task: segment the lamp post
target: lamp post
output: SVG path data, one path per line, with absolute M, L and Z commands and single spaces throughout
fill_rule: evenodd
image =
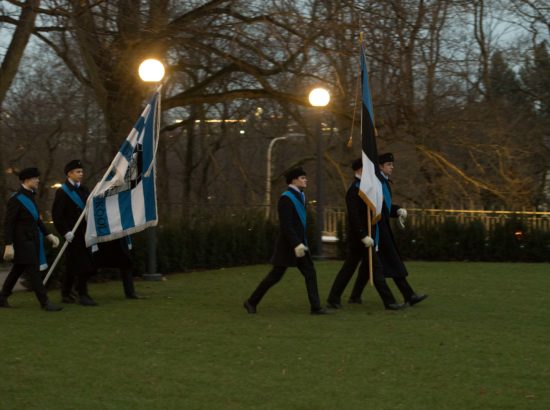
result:
M 162 276 L 157 271 L 157 236 L 156 227 L 152 226 L 147 229 L 147 245 L 148 253 L 147 274 L 142 275 L 144 280 L 161 280 Z M 159 60 L 153 59 L 145 59 L 140 65 L 138 71 L 139 76 L 143 82 L 150 84 L 155 85 L 163 79 L 165 72 L 164 65 Z
M 324 228 L 324 218 L 323 179 L 322 171 L 323 171 L 322 163 L 323 151 L 321 127 L 321 123 L 323 108 L 327 106 L 330 101 L 330 94 L 325 88 L 314 88 L 309 94 L 309 102 L 314 107 L 319 107 L 316 111 L 315 122 L 316 154 L 317 197 L 316 200 L 316 214 L 317 212 L 316 226 L 317 257 L 322 257 L 323 251 L 322 235 Z
M 266 180 L 266 184 L 265 205 L 266 203 L 265 217 L 267 220 L 270 218 L 271 202 L 271 190 L 272 168 L 272 151 L 274 146 L 277 141 L 286 140 L 284 139 L 295 137 L 304 136 L 304 134 L 296 133 L 289 133 L 271 140 L 269 146 L 268 145 L 266 164 L 267 162 Z
M 267 221 L 270 217 L 271 197 L 271 189 L 272 167 L 272 151 L 273 147 L 277 141 L 285 140 L 288 137 L 284 136 L 280 136 L 282 137 L 277 137 L 272 140 L 271 141 L 268 147 L 267 154 L 267 160 L 266 185 L 265 204 L 266 202 L 265 217 Z

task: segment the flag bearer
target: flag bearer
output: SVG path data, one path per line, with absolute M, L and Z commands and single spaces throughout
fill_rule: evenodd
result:
M 13 266 L 4 282 L 0 295 L 0 307 L 10 307 L 8 299 L 19 277 L 24 273 L 28 275 L 37 298 L 42 308 L 46 311 L 59 311 L 63 308 L 48 301 L 47 292 L 42 282 L 41 270 L 47 269 L 47 265 L 44 247 L 44 237 L 56 248 L 59 244 L 59 239 L 54 235 L 48 232 L 41 219 L 34 197 L 40 181 L 38 168 L 24 168 L 19 174 L 21 185 L 20 189 L 9 198 L 4 223 L 4 235 L 5 243 L 4 260 L 9 262 L 13 261 Z
M 361 299 L 361 294 L 368 280 L 369 274 L 369 247 L 373 247 L 375 243 L 372 237 L 368 235 L 368 216 L 366 212 L 370 212 L 366 204 L 359 195 L 359 189 L 362 171 L 362 158 L 357 158 L 352 164 L 352 168 L 355 173 L 355 177 L 348 190 L 346 195 L 347 217 L 348 221 L 347 234 L 348 251 L 345 261 L 335 279 L 328 298 L 328 306 L 337 309 L 341 308 L 341 295 L 361 261 L 355 285 L 350 296 L 350 302 L 354 303 Z M 384 278 L 383 269 L 376 252 L 372 251 L 373 264 L 373 283 L 387 310 L 402 310 L 406 305 L 397 303 Z
M 382 217 L 377 226 L 379 237 L 379 241 L 377 254 L 383 267 L 384 275 L 387 278 L 392 278 L 403 296 L 406 303 L 411 306 L 417 304 L 425 299 L 429 296 L 427 294 L 416 294 L 407 280 L 408 272 L 400 256 L 392 231 L 390 223 L 390 218 L 398 218 L 398 223 L 404 228 L 407 215 L 406 210 L 392 202 L 391 182 L 390 177 L 393 171 L 394 165 L 394 158 L 392 153 L 384 153 L 378 157 L 380 174 L 378 176 L 382 184 L 383 192 L 383 202 Z M 361 298 L 353 299 L 349 303 L 361 303 Z M 360 285 L 356 279 L 356 287 Z
M 285 175 L 288 188 L 281 196 L 278 202 L 278 210 L 280 230 L 272 259 L 273 268 L 261 282 L 253 293 L 244 303 L 244 308 L 251 314 L 256 313 L 256 307 L 270 288 L 280 281 L 288 267 L 296 266 L 304 277 L 311 310 L 311 314 L 317 315 L 329 313 L 321 307 L 318 291 L 316 273 L 310 252 L 307 246 L 306 229 L 306 217 L 305 198 L 303 191 L 307 186 L 307 179 L 306 174 L 302 168 L 296 168 L 291 170 Z
M 96 306 L 97 304 L 89 295 L 87 286 L 88 278 L 93 275 L 95 271 L 90 251 L 85 244 L 86 224 L 83 220 L 73 233 L 74 227 L 84 209 L 90 191 L 81 183 L 84 176 L 83 166 L 80 160 L 76 159 L 66 163 L 64 170 L 67 179 L 56 192 L 52 210 L 53 221 L 58 232 L 69 242 L 66 252 L 66 269 L 62 280 L 61 293 L 62 303 L 73 303 L 77 301 L 72 293 L 73 284 L 78 295 L 78 302 L 84 306 Z

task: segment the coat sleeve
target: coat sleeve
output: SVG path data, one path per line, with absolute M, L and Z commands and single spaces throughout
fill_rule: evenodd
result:
M 358 189 L 349 189 L 346 195 L 346 202 L 348 213 L 348 222 L 350 228 L 358 238 L 363 238 L 368 235 L 368 221 L 367 216 L 364 212 L 368 212 L 368 208 L 362 204 L 362 200 L 358 194 Z
M 46 236 L 50 233 L 46 227 L 45 226 L 42 220 L 39 217 L 38 222 L 38 226 L 43 235 Z
M 18 203 L 14 196 L 8 200 L 6 212 L 4 222 L 4 240 L 6 245 L 10 245 L 13 244 L 14 238 L 14 231 L 15 225 L 20 208 Z
M 68 227 L 65 219 L 65 215 L 67 200 L 67 196 L 60 187 L 56 192 L 52 208 L 52 216 L 54 224 L 56 229 L 60 235 L 64 235 L 71 230 L 72 227 Z
M 299 233 L 295 230 L 293 222 L 293 214 L 295 213 L 294 206 L 291 200 L 285 196 L 281 196 L 278 203 L 278 210 L 280 229 L 282 235 L 287 243 L 288 243 L 294 248 L 305 241 L 300 237 Z
M 398 210 L 401 209 L 401 206 L 396 204 L 392 204 L 391 208 L 390 217 L 395 218 L 398 216 L 397 213 Z

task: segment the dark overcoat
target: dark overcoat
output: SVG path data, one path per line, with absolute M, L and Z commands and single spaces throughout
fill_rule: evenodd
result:
M 94 266 L 97 268 L 108 268 L 131 269 L 134 267 L 127 238 L 120 238 L 108 242 L 100 243 L 98 245 L 99 250 L 93 253 Z
M 408 273 L 399 253 L 397 247 L 392 231 L 390 223 L 390 218 L 393 217 L 393 218 L 397 217 L 397 210 L 401 208 L 400 206 L 392 203 L 390 210 L 388 207 L 385 200 L 384 200 L 381 219 L 378 223 L 378 233 L 379 237 L 378 250 L 378 256 L 383 266 L 384 274 L 387 277 L 395 278 L 396 277 L 406 277 Z M 391 188 L 389 182 L 382 176 L 378 176 L 384 186 L 385 183 L 391 196 Z
M 90 272 L 94 270 L 90 249 L 86 248 L 85 241 L 86 222 L 83 220 L 74 234 L 75 236 L 73 240 L 67 247 L 66 258 L 67 270 L 74 274 Z M 52 215 L 54 224 L 59 234 L 63 236 L 68 232 L 72 230 L 78 219 L 83 211 L 67 194 L 61 187 L 56 191 L 52 209 Z M 68 181 L 65 183 L 70 190 L 76 192 L 84 204 L 90 194 L 88 189 L 81 185 L 77 188 Z
M 369 234 L 368 227 L 368 208 L 366 204 L 359 195 L 360 178 L 355 177 L 346 194 L 347 220 L 347 238 L 348 246 L 352 249 L 358 248 L 362 250 L 365 246 L 360 240 Z
M 49 234 L 40 217 L 37 222 L 25 206 L 15 197 L 18 195 L 25 195 L 36 205 L 33 192 L 21 187 L 17 193 L 11 196 L 7 203 L 7 206 L 4 223 L 4 239 L 6 245 L 13 244 L 15 253 L 13 263 L 16 264 L 39 264 L 39 248 L 40 244 L 38 228 L 45 236 Z
M 274 252 L 271 259 L 271 263 L 275 266 L 284 266 L 289 267 L 297 266 L 297 259 L 294 252 L 295 247 L 302 243 L 307 246 L 306 232 L 293 203 L 290 198 L 283 195 L 279 198 L 277 209 L 279 220 L 279 234 L 275 246 Z M 299 192 L 289 187 L 288 191 L 303 203 L 303 201 Z

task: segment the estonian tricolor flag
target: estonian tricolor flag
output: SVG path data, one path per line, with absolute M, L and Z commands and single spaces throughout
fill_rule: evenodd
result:
M 383 194 L 381 182 L 377 176 L 379 172 L 375 130 L 373 109 L 371 95 L 369 87 L 369 80 L 367 68 L 364 44 L 361 44 L 361 73 L 362 95 L 361 127 L 362 141 L 362 162 L 363 166 L 359 190 L 359 194 L 373 213 L 372 224 L 375 224 L 381 217 L 383 202 Z

